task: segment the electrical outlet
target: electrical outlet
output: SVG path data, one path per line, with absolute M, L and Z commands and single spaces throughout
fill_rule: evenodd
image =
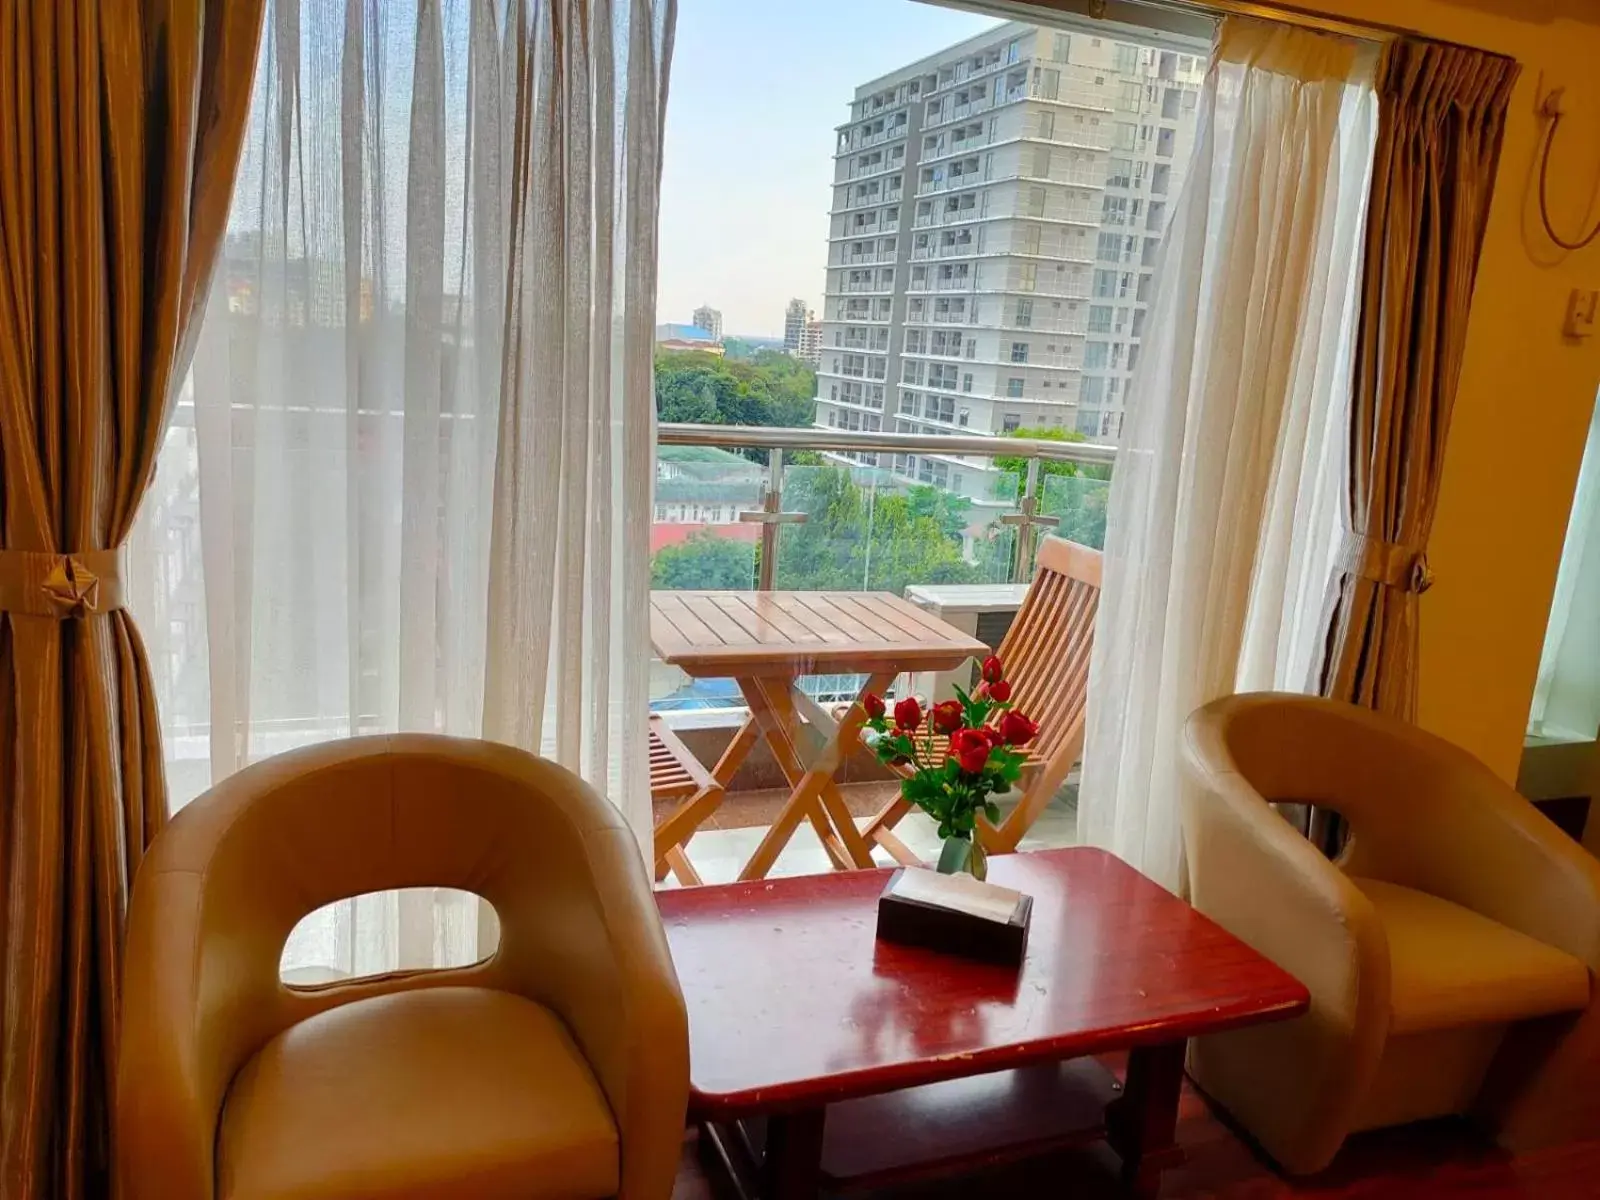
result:
M 1600 307 L 1600 291 L 1581 289 L 1573 289 L 1570 295 L 1563 331 L 1564 337 L 1578 342 L 1594 335 L 1597 316 L 1597 311 Z

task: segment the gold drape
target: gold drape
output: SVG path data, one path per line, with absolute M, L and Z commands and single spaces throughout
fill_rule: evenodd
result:
M 1411 719 L 1415 714 L 1418 597 L 1431 581 L 1425 552 L 1437 500 L 1445 444 L 1464 353 L 1468 314 L 1517 64 L 1506 58 L 1404 37 L 1387 45 L 1376 79 L 1380 111 L 1365 251 L 1361 309 L 1355 349 L 1344 553 L 1333 583 L 1320 685 L 1323 694 Z
M 223 233 L 245 124 L 261 19 L 261 0 L 0 0 L 0 1194 L 8 1200 L 74 1199 L 107 1192 L 111 1153 L 109 1082 L 115 1059 L 122 925 L 131 876 L 166 815 L 162 760 L 150 676 L 138 632 L 120 604 L 117 555 L 148 483 Z

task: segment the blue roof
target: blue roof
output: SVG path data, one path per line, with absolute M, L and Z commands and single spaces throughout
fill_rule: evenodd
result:
M 673 340 L 715 342 L 716 338 L 709 330 L 690 324 L 674 324 L 670 323 L 656 326 L 656 341 Z

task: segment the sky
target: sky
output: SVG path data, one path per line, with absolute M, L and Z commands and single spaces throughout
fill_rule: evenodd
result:
M 824 281 L 836 125 L 845 121 L 856 86 L 998 24 L 995 19 L 907 0 L 806 0 L 798 5 L 769 0 L 680 0 L 664 137 L 657 322 L 686 322 L 702 302 L 722 311 L 727 335 L 782 336 L 784 306 L 794 296 L 820 311 Z

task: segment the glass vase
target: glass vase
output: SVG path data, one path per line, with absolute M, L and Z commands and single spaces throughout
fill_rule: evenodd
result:
M 980 881 L 985 880 L 987 875 L 987 853 L 976 839 L 968 837 L 952 836 L 945 839 L 936 867 L 937 873 L 946 874 L 968 873 Z

